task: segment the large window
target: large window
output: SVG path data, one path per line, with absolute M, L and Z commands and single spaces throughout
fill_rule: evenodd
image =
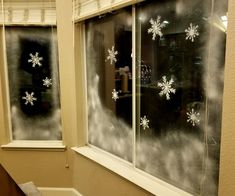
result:
M 208 196 L 217 195 L 219 163 L 220 139 L 224 65 L 227 17 L 227 1 L 214 0 L 164 1 L 141 2 L 132 9 L 128 8 L 90 19 L 85 22 L 86 40 L 87 92 L 88 106 L 88 143 L 131 162 L 135 168 L 161 179 L 192 194 Z

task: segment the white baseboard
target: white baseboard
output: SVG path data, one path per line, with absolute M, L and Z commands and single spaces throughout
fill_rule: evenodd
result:
M 62 188 L 46 187 L 38 187 L 38 190 L 41 192 L 42 196 L 82 196 L 78 191 L 73 188 Z

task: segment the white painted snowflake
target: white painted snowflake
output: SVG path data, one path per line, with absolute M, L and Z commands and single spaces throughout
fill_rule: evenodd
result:
M 109 49 L 108 48 L 108 53 L 107 60 L 110 60 L 110 63 L 113 64 L 113 62 L 117 62 L 117 60 L 116 56 L 118 53 L 118 51 L 115 51 L 115 49 L 113 45 L 111 50 Z
M 52 79 L 49 79 L 47 76 L 44 80 L 43 78 L 43 85 L 47 87 L 50 87 L 48 86 L 52 85 Z
M 29 61 L 27 62 L 32 63 L 32 67 L 35 67 L 37 64 L 39 67 L 42 66 L 41 62 L 39 61 L 43 60 L 43 57 L 39 57 L 39 53 L 37 51 L 34 56 L 31 52 L 29 55 L 29 56 L 32 58 L 27 60 Z
M 113 88 L 112 95 L 112 100 L 113 98 L 116 102 L 117 99 L 119 99 L 118 92 L 114 89 Z
M 143 128 L 145 130 L 147 128 L 149 128 L 149 121 L 146 117 L 145 115 L 143 118 L 141 116 L 140 120 L 140 124 Z
M 194 126 L 200 123 L 200 113 L 194 111 L 194 109 L 190 109 L 192 110 L 186 113 L 188 117 L 187 122 L 189 122 Z
M 198 25 L 194 26 L 191 22 L 190 25 L 186 30 L 185 28 L 186 36 L 186 40 L 188 40 L 188 39 L 192 41 L 193 42 L 194 42 L 194 38 L 198 36 L 199 36 L 198 27 Z
M 21 98 L 26 100 L 25 104 L 26 106 L 29 102 L 31 105 L 31 106 L 35 104 L 33 102 L 37 100 L 37 98 L 33 97 L 34 93 L 35 92 L 31 92 L 31 93 L 30 95 L 27 91 L 25 92 L 26 96 Z
M 170 100 L 170 93 L 171 93 L 175 94 L 176 90 L 172 87 L 172 85 L 174 82 L 174 80 L 172 78 L 168 81 L 167 82 L 166 76 L 163 76 L 162 78 L 163 82 L 158 82 L 157 86 L 158 84 L 158 88 L 159 87 L 161 88 L 161 92 L 158 94 L 161 96 L 166 95 L 166 99 L 169 100 Z
M 152 40 L 156 40 L 155 39 L 158 34 L 161 38 L 163 36 L 162 32 L 162 28 L 165 27 L 165 23 L 162 22 L 161 24 L 160 18 L 161 20 L 161 16 L 158 16 L 156 21 L 151 18 L 149 22 L 150 22 L 151 26 L 152 27 L 148 29 L 148 33 L 152 33 L 153 34 L 152 36 Z

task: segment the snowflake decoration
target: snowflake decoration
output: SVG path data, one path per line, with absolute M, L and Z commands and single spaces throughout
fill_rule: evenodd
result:
M 151 26 L 152 27 L 148 29 L 148 33 L 152 33 L 153 34 L 152 36 L 152 40 L 156 40 L 155 39 L 158 34 L 161 38 L 163 35 L 161 31 L 164 26 L 165 28 L 165 23 L 161 22 L 163 23 L 160 22 L 161 16 L 158 16 L 156 21 L 151 18 L 149 22 L 150 22 Z
M 199 36 L 198 27 L 198 25 L 194 26 L 191 22 L 190 25 L 186 30 L 185 28 L 186 36 L 186 40 L 188 40 L 188 39 L 192 41 L 193 42 L 194 42 L 194 38 L 198 36 Z
M 37 64 L 39 67 L 42 66 L 41 62 L 39 61 L 43 60 L 43 57 L 40 57 L 38 56 L 39 54 L 37 51 L 34 56 L 31 52 L 29 55 L 29 56 L 32 58 L 27 60 L 29 61 L 27 62 L 32 63 L 32 67 L 35 67 Z
M 31 93 L 30 95 L 27 91 L 25 92 L 26 96 L 21 98 L 26 100 L 25 104 L 26 106 L 29 102 L 31 105 L 31 106 L 35 104 L 33 102 L 37 100 L 37 98 L 33 97 L 34 93 L 35 92 L 31 92 Z
M 113 45 L 111 50 L 109 49 L 108 48 L 108 53 L 107 60 L 110 60 L 110 63 L 113 64 L 113 62 L 117 62 L 117 60 L 116 56 L 118 53 L 118 51 L 115 51 L 114 47 Z
M 119 99 L 118 92 L 114 89 L 113 88 L 112 95 L 112 100 L 113 98 L 116 102 L 117 99 Z
M 158 88 L 159 87 L 161 88 L 161 92 L 158 94 L 161 96 L 166 95 L 166 99 L 169 100 L 170 100 L 170 93 L 176 94 L 175 93 L 176 91 L 173 87 L 172 89 L 172 85 L 174 81 L 172 78 L 168 81 L 167 82 L 166 76 L 163 76 L 162 78 L 163 82 L 158 82 L 157 86 L 158 84 Z
M 43 85 L 47 87 L 50 87 L 48 86 L 52 85 L 52 79 L 49 79 L 47 76 L 44 80 L 43 78 Z
M 188 117 L 187 122 L 190 122 L 194 127 L 195 125 L 200 123 L 200 113 L 194 111 L 194 109 L 190 109 L 192 110 L 186 113 Z
M 149 128 L 149 121 L 146 117 L 145 115 L 143 118 L 141 116 L 140 120 L 140 124 L 143 128 L 145 130 L 147 128 Z

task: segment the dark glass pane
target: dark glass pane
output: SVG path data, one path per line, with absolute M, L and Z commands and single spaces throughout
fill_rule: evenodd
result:
M 131 8 L 120 10 L 86 21 L 86 51 L 87 73 L 88 116 L 89 115 L 88 123 L 89 129 L 89 143 L 94 145 L 120 157 L 129 161 L 132 159 L 132 86 L 132 60 L 131 56 L 132 50 L 132 21 Z
M 198 0 L 184 1 L 165 0 L 160 1 L 148 1 L 139 5 L 137 9 L 137 93 L 137 142 L 137 167 L 178 187 L 194 194 L 208 195 L 217 195 L 219 160 L 220 136 L 224 62 L 226 30 L 221 18 L 227 14 L 227 1 Z
M 56 29 L 52 29 L 52 27 L 6 27 L 6 43 L 7 55 L 8 73 L 9 85 L 10 101 L 12 124 L 12 134 L 14 140 L 61 140 L 61 126 L 60 111 L 59 88 L 58 66 Z

